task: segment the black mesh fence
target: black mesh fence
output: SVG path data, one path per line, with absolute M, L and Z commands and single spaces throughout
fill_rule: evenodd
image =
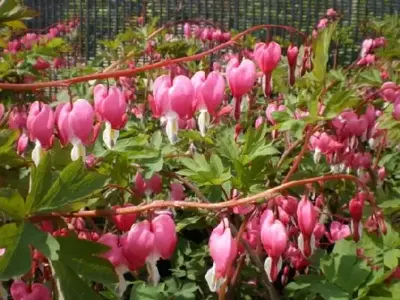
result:
M 135 26 L 134 18 L 145 12 L 147 17 L 159 17 L 160 25 L 170 21 L 203 18 L 215 22 L 225 29 L 243 30 L 256 24 L 273 24 L 290 25 L 310 34 L 318 19 L 322 17 L 328 8 L 334 8 L 342 15 L 341 24 L 343 30 L 347 31 L 351 42 L 339 48 L 339 57 L 341 61 L 352 58 L 356 55 L 358 45 L 362 34 L 362 25 L 372 17 L 381 18 L 389 14 L 397 14 L 400 10 L 400 0 L 146 0 L 24 0 L 25 4 L 39 11 L 40 17 L 28 22 L 30 28 L 44 28 L 61 20 L 65 20 L 77 17 L 83 20 L 79 42 L 81 54 L 84 58 L 89 59 L 95 56 L 96 50 L 100 47 L 99 40 L 111 38 L 129 26 Z M 283 38 L 287 38 L 286 33 L 278 29 L 272 33 Z

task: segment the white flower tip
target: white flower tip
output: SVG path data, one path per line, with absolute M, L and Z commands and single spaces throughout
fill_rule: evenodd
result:
M 115 145 L 119 136 L 119 131 L 117 130 L 112 129 L 111 124 L 108 122 L 106 122 L 105 131 L 104 129 L 103 136 L 103 140 L 108 149 L 110 149 L 111 150 Z
M 166 133 L 171 144 L 173 145 L 177 143 L 179 141 L 178 132 L 179 127 L 178 126 L 178 121 L 176 117 L 170 117 L 172 118 L 167 118 L 166 131 Z
M 72 161 L 76 161 L 81 157 L 85 162 L 86 154 L 86 148 L 82 145 L 84 144 L 80 143 L 78 144 L 74 144 L 72 149 L 71 152 L 71 157 Z
M 224 283 L 226 280 L 226 278 L 216 278 L 215 269 L 216 268 L 215 263 L 214 263 L 212 267 L 208 270 L 205 276 L 206 281 L 211 292 L 218 292 L 220 288 Z
M 210 122 L 210 117 L 209 113 L 205 110 L 201 110 L 200 113 L 198 120 L 199 131 L 200 131 L 202 137 L 205 137 L 207 128 L 209 126 Z
M 302 233 L 300 233 L 298 237 L 298 247 L 299 249 L 302 253 L 304 256 L 304 239 Z
M 127 266 L 121 266 L 116 268 L 116 272 L 119 280 L 118 285 L 116 289 L 117 294 L 118 294 L 121 298 L 122 296 L 126 290 L 128 285 L 124 277 L 124 273 L 125 273 L 129 270 L 125 267 Z
M 271 276 L 272 261 L 271 257 L 267 257 L 264 263 L 264 269 L 268 277 L 269 281 L 271 281 L 272 283 Z
M 157 266 L 157 262 L 160 256 L 155 253 L 153 253 L 147 258 L 146 263 L 147 269 L 149 273 L 149 278 L 153 285 L 157 285 L 158 284 L 160 280 L 160 275 Z
M 38 167 L 42 156 L 44 152 L 39 141 L 36 141 L 35 146 L 32 152 L 32 159 L 36 167 Z

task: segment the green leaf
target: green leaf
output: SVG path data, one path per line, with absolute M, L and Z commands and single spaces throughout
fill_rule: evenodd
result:
M 179 232 L 188 226 L 195 224 L 204 217 L 200 216 L 202 215 L 195 215 L 197 216 L 187 217 L 186 217 L 180 220 L 179 221 L 176 225 L 176 231 Z
M 5 213 L 10 217 L 16 220 L 20 220 L 24 218 L 26 212 L 25 208 L 25 204 L 24 200 L 18 191 L 13 189 L 7 188 L 0 188 L 0 211 L 4 212 Z
M 341 256 L 346 255 L 355 256 L 356 254 L 357 244 L 353 241 L 346 240 L 342 239 L 344 240 L 337 241 L 333 250 L 333 254 L 337 254 Z
M 58 258 L 59 245 L 55 238 L 49 234 L 41 231 L 30 223 L 22 223 L 18 224 L 14 223 L 10 223 L 2 226 L 0 229 L 0 248 L 5 248 L 5 254 L 0 257 L 0 280 L 7 280 L 14 277 L 20 276 L 28 272 L 31 266 L 31 253 L 29 245 L 33 246 L 37 249 L 44 255 L 49 258 L 54 260 Z
M 161 152 L 159 152 L 157 156 L 151 158 L 143 159 L 139 160 L 139 164 L 145 167 L 144 174 L 145 178 L 151 178 L 154 174 L 154 173 L 158 172 L 162 170 L 164 164 L 164 160 Z
M 107 177 L 96 172 L 87 170 L 84 164 L 81 160 L 79 160 L 69 164 L 67 167 L 62 170 L 57 179 L 40 202 L 39 201 L 35 207 L 37 210 L 42 211 L 60 208 L 75 202 L 96 192 L 103 187 L 107 179 Z
M 52 182 L 51 163 L 50 157 L 48 153 L 45 153 L 41 159 L 38 167 L 33 166 L 31 173 L 32 183 L 30 192 L 27 197 L 26 204 L 26 208 L 27 212 L 34 212 L 35 210 L 42 202 L 46 194 L 49 190 L 51 186 Z
M 19 136 L 18 130 L 12 130 L 4 129 L 0 131 L 0 166 L 16 166 L 24 164 L 24 161 L 17 154 L 15 150 L 15 144 Z
M 326 104 L 325 108 L 324 113 L 328 118 L 332 118 L 336 116 L 340 113 L 345 109 L 348 108 L 352 108 L 359 104 L 360 103 L 360 99 L 356 96 L 352 90 L 342 90 L 338 91 L 329 98 Z
M 54 277 L 58 290 L 62 295 L 62 299 L 67 300 L 75 300 L 79 299 L 92 300 L 102 300 L 102 297 L 98 294 L 83 281 L 71 268 L 72 266 L 67 265 L 61 261 L 53 261 L 52 266 L 54 269 Z
M 360 73 L 360 83 L 364 83 L 375 86 L 379 87 L 382 85 L 382 81 L 379 70 L 374 68 L 368 68 L 368 69 Z
M 150 143 L 153 147 L 158 150 L 161 148 L 162 140 L 162 136 L 161 131 L 157 131 L 152 135 Z
M 326 71 L 327 65 L 329 58 L 329 50 L 331 41 L 333 34 L 336 30 L 337 22 L 331 24 L 320 32 L 314 45 L 313 54 L 314 52 L 313 63 L 313 69 L 312 74 L 315 79 L 320 82 L 324 81 L 326 75 Z
M 109 250 L 109 247 L 99 243 L 83 240 L 73 237 L 58 237 L 58 241 L 60 245 L 59 260 L 64 264 L 70 267 L 74 272 L 83 277 L 92 281 L 105 284 L 109 284 L 119 282 L 113 266 L 107 259 L 99 256 L 100 254 Z
M 400 209 L 400 199 L 395 199 L 391 200 L 387 200 L 379 204 L 379 207 L 386 209 L 389 208 Z
M 5 254 L 0 257 L 0 280 L 7 280 L 12 278 L 16 276 L 20 276 L 28 272 L 31 266 L 31 255 L 30 250 L 26 242 L 26 238 L 23 232 L 24 226 L 21 224 L 12 223 L 4 225 L 0 228 L 0 234 L 1 238 L 0 243 L 0 248 L 5 248 Z
M 384 253 L 384 265 L 390 269 L 392 270 L 398 266 L 398 259 L 400 256 L 400 249 L 392 249 Z
M 334 284 L 329 282 L 321 282 L 311 285 L 311 290 L 318 294 L 322 297 L 327 300 L 348 300 L 350 299 L 350 295 L 346 292 Z
M 222 134 L 221 136 L 218 136 L 217 141 L 217 150 L 220 154 L 221 155 L 233 161 L 239 157 L 239 149 L 233 138 L 234 135 L 232 130 L 225 130 Z
M 224 172 L 224 168 L 221 160 L 216 154 L 212 154 L 210 160 L 210 165 L 213 171 L 215 171 L 215 175 L 218 177 Z
M 367 264 L 366 262 L 356 261 L 356 257 L 346 255 L 341 257 L 338 263 L 338 267 L 336 277 L 334 283 L 350 293 L 357 291 L 360 286 L 364 283 L 371 272 L 371 268 Z
M 162 293 L 164 289 L 164 284 L 160 284 L 156 286 L 152 286 L 144 284 L 137 284 L 133 286 L 131 291 L 130 300 L 163 300 L 168 298 Z
M 75 256 L 79 255 L 86 256 L 98 255 L 107 252 L 111 248 L 101 243 L 94 242 L 86 240 L 78 239 L 74 237 L 58 237 L 57 240 L 60 246 L 62 252 L 66 252 L 70 255 Z

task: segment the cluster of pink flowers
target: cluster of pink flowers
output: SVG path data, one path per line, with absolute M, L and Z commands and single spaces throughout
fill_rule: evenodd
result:
M 320 217 L 323 213 L 324 201 L 321 196 L 317 197 L 313 203 L 306 195 L 300 201 L 292 196 L 278 196 L 270 200 L 262 213 L 252 214 L 241 237 L 260 255 L 263 248 L 267 256 L 264 266 L 266 272 L 271 281 L 276 281 L 282 269 L 282 281 L 285 281 L 285 270 L 291 267 L 299 271 L 304 270 L 310 263 L 308 259 L 317 247 L 322 247 L 351 236 L 356 242 L 360 239 L 362 228 L 362 219 L 364 203 L 368 200 L 366 194 L 358 193 L 349 203 L 350 222 L 341 220 L 331 222 L 328 230 L 326 223 L 320 223 Z M 238 254 L 244 251 L 243 247 L 239 241 L 233 238 L 228 219 L 224 218 L 212 232 L 209 241 L 210 254 L 214 262 L 213 267 L 206 273 L 206 279 L 211 291 L 218 291 L 229 275 L 234 272 L 234 262 Z M 378 226 L 383 233 L 386 229 L 383 217 L 380 219 L 379 213 L 373 216 L 379 219 Z M 241 211 L 246 214 L 253 213 L 253 209 Z M 325 242 L 321 241 L 325 238 Z
M 383 134 L 382 130 L 378 129 L 378 124 L 376 123 L 377 117 L 381 115 L 381 111 L 377 110 L 370 104 L 365 113 L 360 115 L 351 110 L 345 111 L 331 121 L 332 134 L 325 132 L 316 132 L 310 139 L 310 149 L 314 151 L 314 159 L 317 163 L 323 154 L 327 161 L 331 166 L 332 172 L 342 172 L 346 170 L 350 171 L 352 169 L 357 171 L 363 181 L 367 182 L 370 180 L 369 173 L 364 171 L 368 170 L 372 165 L 372 154 L 363 150 L 360 153 L 360 146 L 362 142 L 368 141 L 371 148 L 373 149 L 383 140 Z
M 357 65 L 362 66 L 366 66 L 371 65 L 375 62 L 376 58 L 374 54 L 373 53 L 374 50 L 378 48 L 384 47 L 386 43 L 386 41 L 384 37 L 377 37 L 379 38 L 372 39 L 368 39 L 364 40 L 361 47 L 360 58 L 357 63 Z
M 47 43 L 56 37 L 62 36 L 66 34 L 70 33 L 76 29 L 80 24 L 79 20 L 74 20 L 64 23 L 60 23 L 50 28 L 45 34 L 27 33 L 20 38 L 12 40 L 8 43 L 8 47 L 3 51 L 6 53 L 16 54 L 19 51 L 30 50 L 34 45 L 41 44 L 45 44 Z
M 29 140 L 35 144 L 35 148 L 32 152 L 32 158 L 37 166 L 44 151 L 49 150 L 53 145 L 55 135 L 59 140 L 61 145 L 65 146 L 72 143 L 71 159 L 76 161 L 79 157 L 86 159 L 86 151 L 84 147 L 94 143 L 99 133 L 102 123 L 106 124 L 103 133 L 103 140 L 106 146 L 110 149 L 114 147 L 119 135 L 119 130 L 123 128 L 127 121 L 127 103 L 125 95 L 121 89 L 115 86 L 109 87 L 102 85 L 97 85 L 94 89 L 94 106 L 84 99 L 79 99 L 73 102 L 59 104 L 55 111 L 47 104 L 37 100 L 28 107 L 23 105 L 14 107 L 9 115 L 8 124 L 10 129 L 20 130 L 20 137 L 17 143 L 17 152 L 22 155 L 28 146 Z M 5 109 L 1 103 L 0 108 L 0 118 L 1 120 Z
M 103 254 L 114 266 L 120 278 L 120 293 L 122 294 L 126 287 L 122 276 L 125 272 L 138 270 L 147 264 L 152 282 L 157 283 L 160 278 L 156 264 L 159 259 L 170 259 L 174 251 L 177 240 L 177 234 L 174 220 L 168 212 L 157 212 L 153 219 L 136 222 L 136 216 L 132 215 L 123 215 L 113 218 L 114 221 L 119 229 L 125 229 L 124 233 L 120 235 L 109 233 L 102 235 L 98 240 L 99 243 L 103 243 L 111 248 L 109 251 Z
M 191 38 L 199 39 L 203 42 L 211 41 L 217 43 L 221 43 L 229 41 L 231 39 L 231 35 L 230 32 L 223 32 L 219 29 L 215 29 L 211 27 L 206 27 L 202 28 L 197 25 L 190 25 L 189 23 L 185 23 L 183 27 L 184 36 L 188 39 Z

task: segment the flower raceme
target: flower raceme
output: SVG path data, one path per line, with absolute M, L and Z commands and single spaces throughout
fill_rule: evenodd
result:
M 125 94 L 117 87 L 110 87 L 108 88 L 101 84 L 95 85 L 94 91 L 95 111 L 99 120 L 105 122 L 105 129 L 103 133 L 103 140 L 106 146 L 111 150 L 115 145 L 119 136 L 119 131 L 126 125 L 127 119 L 127 102 L 125 98 Z
M 260 68 L 264 74 L 264 79 L 265 87 L 264 92 L 265 96 L 271 96 L 271 82 L 272 74 L 273 70 L 275 70 L 279 63 L 281 58 L 281 49 L 280 45 L 275 42 L 270 42 L 268 43 L 256 43 L 254 51 L 254 58 Z
M 162 75 L 155 80 L 153 86 L 153 99 L 150 104 L 151 104 L 153 112 L 156 116 L 163 116 L 166 120 L 166 133 L 171 144 L 174 144 L 178 142 L 178 124 L 179 118 L 184 119 L 192 118 L 193 112 L 193 104 L 195 97 L 195 90 L 191 80 L 187 77 L 182 75 L 176 76 L 172 81 L 170 75 Z
M 191 80 L 195 90 L 195 99 L 194 104 L 196 109 L 200 111 L 200 114 L 198 118 L 198 124 L 200 132 L 203 137 L 205 136 L 206 130 L 210 123 L 210 115 L 215 115 L 218 107 L 222 102 L 224 95 L 225 85 L 225 81 L 223 77 L 219 72 L 215 71 L 210 72 L 206 77 L 204 70 L 199 72 L 195 73 Z

